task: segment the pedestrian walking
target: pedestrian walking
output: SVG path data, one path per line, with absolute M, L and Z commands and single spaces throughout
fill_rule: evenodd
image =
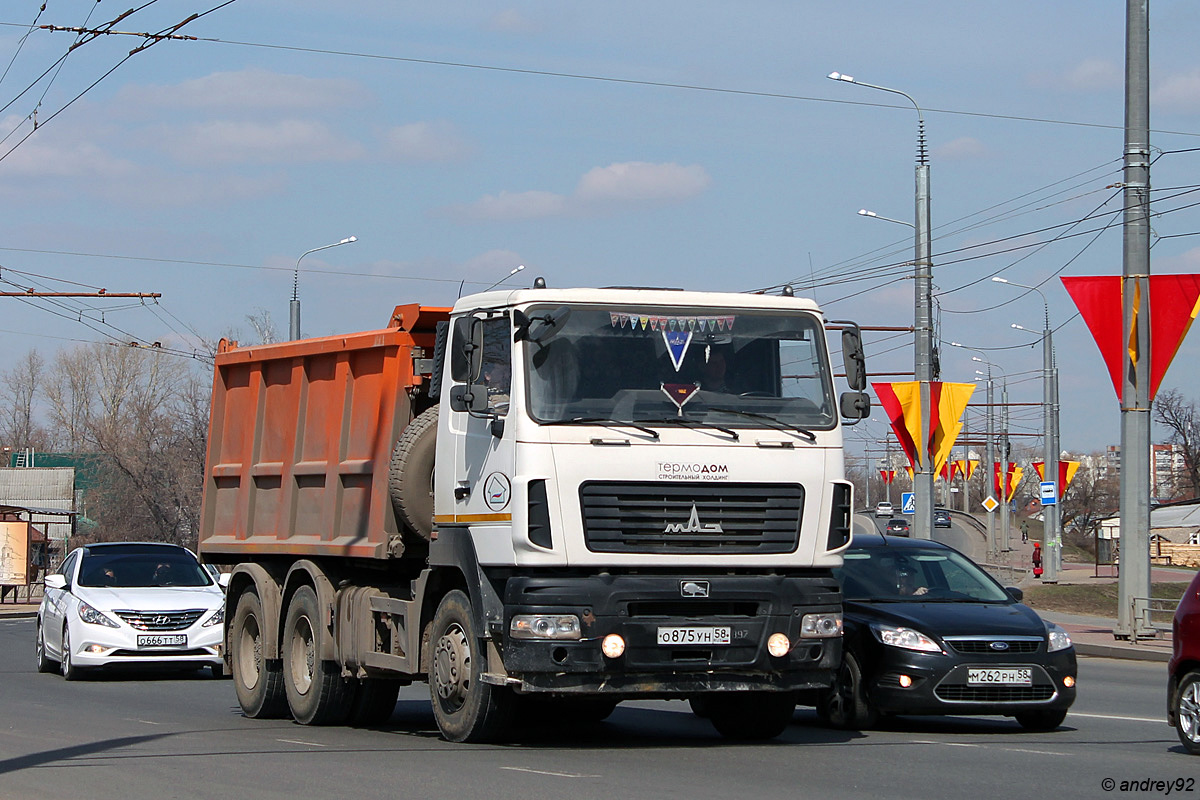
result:
M 1041 544 L 1039 542 L 1035 542 L 1033 546 L 1032 561 L 1034 577 L 1041 577 L 1043 573 Z
M 1028 543 L 1029 525 L 1027 518 L 1026 520 L 1022 520 L 1020 528 L 1023 543 Z

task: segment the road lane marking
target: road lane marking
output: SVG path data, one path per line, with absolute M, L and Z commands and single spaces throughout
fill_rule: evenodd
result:
M 501 769 L 535 774 L 558 777 L 575 778 L 601 778 L 601 775 L 577 774 L 538 770 L 525 768 L 504 766 Z
M 1166 724 L 1165 718 L 1149 718 L 1119 715 L 1107 715 L 1072 712 L 1068 713 L 1070 717 L 1077 717 L 1125 721 L 1133 721 L 1162 724 Z
M 913 740 L 914 744 L 936 745 L 950 747 L 977 748 L 986 748 L 990 751 L 994 751 L 998 750 L 1006 752 L 1043 755 L 1056 757 L 1066 755 L 1066 753 L 1054 751 L 1045 751 L 1022 748 L 1007 747 L 990 744 L 981 744 L 937 741 L 929 740 Z
M 276 739 L 280 742 L 315 747 L 326 747 L 326 745 L 318 743 L 299 740 L 283 739 Z

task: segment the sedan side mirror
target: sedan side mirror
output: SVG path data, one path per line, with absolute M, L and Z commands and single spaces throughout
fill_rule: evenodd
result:
M 1015 602 L 1023 602 L 1023 590 L 1017 587 L 1005 587 L 1005 589 Z
M 227 589 L 229 585 L 230 581 L 230 573 L 221 573 L 217 580 L 217 584 L 223 589 Z
M 61 590 L 65 589 L 67 585 L 65 576 L 59 573 L 45 575 L 44 583 L 46 588 Z

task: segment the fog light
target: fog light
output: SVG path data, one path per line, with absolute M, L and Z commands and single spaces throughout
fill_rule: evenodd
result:
M 1075 678 L 1069 675 L 1064 677 L 1063 682 L 1064 687 L 1071 688 L 1075 686 Z
M 84 648 L 84 652 L 90 654 L 97 655 L 102 654 L 105 648 L 97 644 L 91 644 Z
M 781 657 L 786 655 L 791 649 L 791 643 L 786 634 L 780 633 L 774 633 L 769 638 L 767 644 L 767 649 L 770 655 L 774 657 Z
M 898 676 L 898 682 L 901 688 L 910 688 L 913 684 L 913 680 L 911 676 L 902 674 Z
M 608 634 L 602 641 L 602 652 L 605 657 L 612 659 L 618 658 L 624 653 L 625 647 L 625 643 L 622 637 L 617 634 Z

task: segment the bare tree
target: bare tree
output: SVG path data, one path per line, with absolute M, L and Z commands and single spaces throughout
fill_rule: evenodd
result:
M 1170 390 L 1158 395 L 1153 404 L 1153 420 L 1168 432 L 1167 442 L 1180 446 L 1184 461 L 1184 475 L 1175 475 L 1177 489 L 1189 497 L 1196 497 L 1200 492 L 1200 418 L 1195 401 L 1186 400 L 1178 390 Z
M 3 402 L 3 412 L 0 418 L 0 435 L 8 446 L 20 449 L 28 448 L 43 449 L 49 444 L 50 437 L 45 428 L 37 424 L 36 418 L 37 402 L 41 392 L 41 382 L 44 369 L 44 360 L 35 349 L 31 349 L 12 369 L 5 373 L 0 380 L 3 388 L 0 397 Z

